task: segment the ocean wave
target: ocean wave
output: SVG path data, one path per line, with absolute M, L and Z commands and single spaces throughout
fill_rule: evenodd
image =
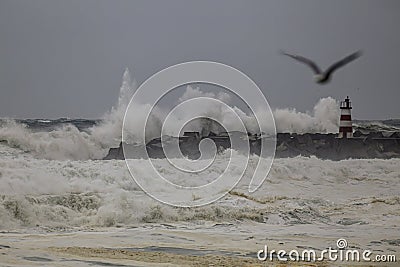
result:
M 61 160 L 77 160 L 100 159 L 106 155 L 109 148 L 118 146 L 121 139 L 123 119 L 128 104 L 137 87 L 136 80 L 132 79 L 128 69 L 126 69 L 123 76 L 122 84 L 120 88 L 118 103 L 99 120 L 92 120 L 61 118 L 56 120 L 38 119 L 16 120 L 6 119 L 0 120 L 0 141 L 11 147 L 20 149 L 23 153 L 31 153 L 35 158 Z M 311 112 L 302 113 L 290 108 L 279 108 L 273 110 L 277 132 L 303 133 L 333 133 L 338 131 L 339 110 L 337 101 L 330 97 L 320 99 Z M 400 130 L 400 124 L 395 120 L 381 122 L 356 122 L 355 129 L 370 131 L 387 131 Z M 202 91 L 189 85 L 178 101 L 183 101 L 195 97 L 203 96 L 216 98 L 229 103 L 231 101 L 229 95 L 222 93 L 217 94 Z M 148 141 L 160 135 L 165 113 L 162 109 L 156 108 L 150 119 Z M 246 113 L 238 108 L 234 107 L 249 131 L 256 131 L 257 125 L 255 117 Z M 202 132 L 214 131 L 219 128 L 211 123 L 202 121 L 205 123 L 195 123 L 192 130 Z M 198 107 L 205 112 L 214 112 L 216 117 L 224 115 L 225 106 L 216 106 L 213 102 L 210 107 Z M 133 143 L 140 141 L 135 139 L 140 136 L 142 129 L 128 129 Z M 187 112 L 171 119 L 178 125 L 180 121 L 191 115 Z M 139 110 L 131 119 L 139 121 L 143 119 Z M 230 125 L 230 119 L 222 117 L 224 124 Z M 144 104 L 139 107 L 144 110 L 149 109 L 148 105 Z M 165 130 L 173 133 L 176 129 Z M 173 122 L 171 127 L 175 128 Z
M 93 120 L 93 121 L 78 119 L 75 120 L 64 118 L 44 123 L 43 119 L 35 120 L 22 120 L 4 119 L 0 121 L 0 140 L 11 147 L 20 149 L 23 152 L 31 153 L 34 157 L 43 159 L 66 160 L 77 160 L 100 159 L 104 157 L 110 147 L 117 145 L 121 139 L 123 116 L 127 105 L 131 97 L 137 88 L 136 81 L 131 79 L 129 71 L 126 69 L 125 71 L 117 105 L 104 115 L 102 120 Z
M 126 68 L 124 73 L 117 104 L 99 120 L 88 120 L 63 118 L 55 120 L 40 119 L 18 120 L 4 119 L 0 121 L 0 140 L 10 146 L 32 154 L 36 158 L 60 160 L 76 160 L 99 159 L 105 156 L 109 148 L 117 146 L 121 140 L 123 118 L 128 104 L 137 87 L 137 83 Z M 278 130 L 303 133 L 304 132 L 332 132 L 337 129 L 338 109 L 336 101 L 331 98 L 324 98 L 317 103 L 312 114 L 298 112 L 293 109 L 278 109 L 274 111 Z M 225 102 L 230 102 L 229 95 L 202 92 L 199 88 L 194 88 L 189 85 L 178 101 L 183 101 L 194 97 L 205 96 L 217 98 Z M 165 114 L 164 110 L 156 109 L 156 113 L 152 114 L 149 132 L 152 134 L 149 138 L 159 137 Z M 234 107 L 250 132 L 256 128 L 257 124 L 254 116 L 246 114 L 238 108 Z M 223 116 L 223 106 L 215 106 L 205 107 L 200 107 L 205 112 L 214 112 L 217 116 Z M 195 125 L 198 131 L 209 131 L 217 129 L 209 122 Z M 142 129 L 128 129 L 131 137 L 139 136 Z M 185 113 L 172 120 L 177 122 L 191 115 Z M 138 109 L 137 116 L 133 116 L 132 120 L 143 120 Z M 147 104 L 140 105 L 143 110 L 149 109 Z M 221 118 L 224 123 L 229 124 L 229 118 Z M 170 129 L 171 133 L 177 129 Z M 135 139 L 131 142 L 139 141 Z
M 381 121 L 355 121 L 353 126 L 355 130 L 358 130 L 364 133 L 377 132 L 381 132 L 385 133 L 386 132 L 390 133 L 395 132 L 400 132 L 400 120 L 385 120 Z
M 298 157 L 290 159 L 276 159 L 268 177 L 259 190 L 252 194 L 246 191 L 249 177 L 245 177 L 229 194 L 214 204 L 197 208 L 176 208 L 162 204 L 150 198 L 137 186 L 129 174 L 124 161 L 64 161 L 37 159 L 30 156 L 17 159 L 12 154 L 3 157 L 0 163 L 0 228 L 40 227 L 44 229 L 53 229 L 81 227 L 128 225 L 151 222 L 176 222 L 204 220 L 218 222 L 252 221 L 260 223 L 289 225 L 314 223 L 331 224 L 345 223 L 346 216 L 364 223 L 370 223 L 377 218 L 376 208 L 395 215 L 398 202 L 399 159 L 383 160 L 346 160 L 337 162 L 315 158 Z M 225 165 L 218 163 L 209 170 L 205 179 L 223 171 Z M 163 159 L 155 160 L 155 164 L 167 169 L 168 164 Z M 183 177 L 176 177 L 177 181 L 191 183 L 190 179 Z M 249 163 L 256 162 L 256 158 L 251 158 Z M 135 160 L 140 167 L 142 160 Z

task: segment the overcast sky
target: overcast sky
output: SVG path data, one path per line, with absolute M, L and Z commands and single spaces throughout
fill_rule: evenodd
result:
M 320 97 L 331 96 L 339 100 L 349 95 L 353 102 L 353 116 L 361 119 L 400 118 L 400 67 L 398 63 L 400 59 L 400 0 L 328 0 L 257 1 L 211 0 L 108 1 L 90 0 L 0 0 L 0 117 L 39 118 L 71 117 L 76 118 L 98 118 L 117 101 L 123 71 L 127 66 L 139 83 L 165 67 L 182 62 L 196 60 L 209 60 L 225 63 L 243 71 L 259 85 L 272 107 L 288 107 L 303 111 L 311 110 Z M 342 57 L 359 49 L 364 51 L 364 56 L 336 72 L 331 83 L 323 87 L 313 83 L 311 70 L 277 53 L 282 49 L 312 58 L 324 68 Z

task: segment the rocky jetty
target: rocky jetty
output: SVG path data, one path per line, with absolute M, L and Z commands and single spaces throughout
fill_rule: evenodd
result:
M 275 157 L 282 158 L 301 156 L 315 156 L 322 159 L 339 160 L 353 158 L 360 159 L 377 158 L 384 159 L 400 157 L 400 132 L 389 133 L 385 132 L 373 132 L 364 134 L 362 131 L 356 131 L 353 138 L 337 138 L 337 134 L 302 134 L 278 133 L 276 137 L 276 150 Z M 211 133 L 207 136 L 201 137 L 196 133 L 187 133 L 182 137 L 167 137 L 165 145 L 178 141 L 182 154 L 193 159 L 200 157 L 199 145 L 200 141 L 205 138 L 211 139 L 216 145 L 218 152 L 231 147 L 230 138 L 240 137 L 246 133 L 222 134 L 218 135 Z M 156 138 L 146 144 L 147 153 L 143 153 L 144 149 L 138 145 L 122 145 L 122 141 L 118 148 L 110 148 L 108 155 L 103 159 L 124 159 L 124 148 L 128 150 L 126 154 L 133 158 L 164 158 L 165 156 L 161 143 L 161 138 Z M 255 135 L 249 135 L 250 151 L 253 154 L 259 154 L 260 150 L 261 138 L 266 138 L 269 142 L 268 137 L 263 137 Z

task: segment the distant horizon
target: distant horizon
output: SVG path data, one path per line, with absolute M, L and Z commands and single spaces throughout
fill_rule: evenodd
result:
M 90 118 L 86 117 L 82 118 L 74 117 L 61 117 L 47 118 L 41 117 L 37 118 L 31 117 L 27 117 L 23 118 L 19 117 L 0 117 L 1 120 L 5 120 L 9 119 L 16 120 L 41 120 L 39 119 L 46 120 L 57 120 L 61 119 L 76 120 L 102 120 L 105 118 Z M 353 118 L 352 121 L 388 121 L 393 120 L 397 121 L 398 119 L 400 122 L 400 116 L 399 118 L 395 118 L 377 119 L 363 119 Z

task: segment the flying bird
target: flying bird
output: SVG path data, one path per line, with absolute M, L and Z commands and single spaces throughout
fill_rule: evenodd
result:
M 333 72 L 347 64 L 356 59 L 362 55 L 362 51 L 358 51 L 349 55 L 337 62 L 333 64 L 328 68 L 324 71 L 321 71 L 321 70 L 316 63 L 311 60 L 301 56 L 287 53 L 285 52 L 281 52 L 282 54 L 290 57 L 300 62 L 309 66 L 313 71 L 315 75 L 314 74 L 314 79 L 316 83 L 321 84 L 325 84 L 331 80 L 331 77 Z

